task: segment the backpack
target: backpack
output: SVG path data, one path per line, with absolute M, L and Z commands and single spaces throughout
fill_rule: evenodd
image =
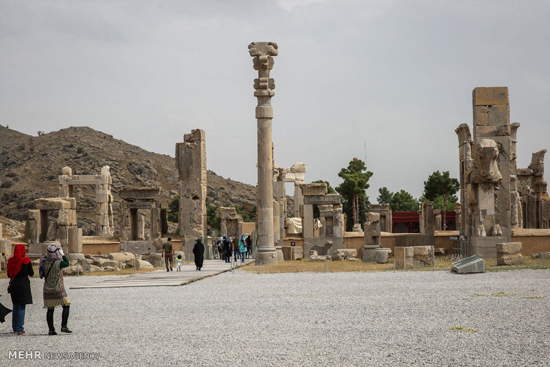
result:
M 44 264 L 47 258 L 45 255 L 41 260 L 40 263 L 39 269 L 39 273 L 40 279 L 43 279 L 45 275 L 44 272 Z

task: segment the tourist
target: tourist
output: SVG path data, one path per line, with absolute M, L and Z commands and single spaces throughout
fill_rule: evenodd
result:
M 12 310 L 9 309 L 2 305 L 2 303 L 0 303 L 0 323 L 4 323 L 5 321 L 5 316 L 9 314 Z M 0 298 L 2 296 L 1 292 L 0 294 Z
M 248 233 L 245 239 L 247 250 L 247 258 L 251 258 L 251 250 L 252 244 L 251 237 Z
M 182 256 L 183 255 L 179 254 L 176 259 L 176 270 L 177 272 L 181 271 L 182 261 Z
M 233 249 L 234 261 L 237 262 L 237 259 L 240 258 L 240 252 L 237 238 L 233 239 L 232 240 L 232 245 Z
M 167 241 L 163 245 L 161 256 L 161 257 L 165 257 L 165 262 L 166 268 L 166 272 L 173 271 L 172 266 L 172 259 L 174 254 L 173 245 L 171 241 L 171 240 L 170 236 Z
M 225 261 L 226 263 L 230 263 L 231 255 L 231 244 L 229 240 L 226 236 L 223 236 L 223 241 L 224 255 Z
M 61 331 L 67 333 L 73 333 L 68 329 L 67 324 L 70 308 L 70 303 L 64 285 L 62 269 L 69 266 L 69 262 L 62 250 L 52 243 L 47 249 L 46 261 L 44 263 L 43 268 L 45 281 L 43 290 L 44 308 L 47 308 L 47 322 L 49 329 L 49 335 L 57 335 L 54 326 L 54 310 L 56 306 L 62 305 L 62 314 Z
M 245 243 L 245 238 L 244 234 L 241 234 L 241 236 L 239 240 L 239 248 L 241 256 L 241 264 L 244 263 L 247 252 L 246 241 Z
M 17 244 L 14 251 L 14 256 L 9 259 L 7 265 L 7 269 L 8 277 L 11 279 L 8 288 L 8 293 L 10 293 L 13 305 L 12 318 L 12 326 L 13 332 L 19 335 L 24 335 L 25 308 L 27 304 L 32 304 L 32 298 L 29 277 L 34 275 L 34 271 L 31 262 L 30 258 L 26 257 L 26 251 L 24 245 Z
M 197 239 L 193 249 L 194 259 L 196 267 L 196 270 L 200 271 L 203 265 L 204 257 L 204 246 L 202 243 L 200 238 L 198 239 Z
M 218 240 L 217 243 L 219 258 L 220 260 L 224 259 L 223 252 L 224 254 L 224 246 L 222 241 L 220 240 Z

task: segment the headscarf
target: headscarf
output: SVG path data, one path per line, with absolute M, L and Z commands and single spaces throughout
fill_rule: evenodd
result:
M 20 271 L 23 264 L 28 264 L 31 262 L 30 258 L 26 257 L 26 250 L 23 244 L 17 244 L 14 251 L 14 256 L 9 259 L 7 266 L 8 276 L 11 278 L 15 277 Z
M 47 251 L 47 255 L 46 255 L 48 260 L 53 261 L 58 260 L 62 260 L 62 257 L 57 246 L 53 244 L 52 244 L 48 246 Z

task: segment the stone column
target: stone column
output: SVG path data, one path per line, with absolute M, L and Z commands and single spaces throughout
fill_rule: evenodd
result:
M 256 260 L 266 264 L 275 264 L 279 261 L 274 244 L 273 203 L 273 189 L 272 130 L 273 109 L 271 105 L 271 97 L 275 95 L 273 91 L 275 87 L 274 80 L 270 78 L 270 71 L 273 67 L 274 61 L 273 57 L 278 54 L 277 44 L 272 42 L 253 42 L 248 46 L 250 55 L 253 59 L 254 69 L 259 71 L 259 77 L 254 81 L 255 95 L 259 101 L 256 110 L 258 141 L 258 211 L 257 209 L 259 241 Z
M 200 129 L 194 129 L 188 134 L 184 134 L 184 143 L 176 143 L 176 165 L 181 183 L 180 188 L 179 215 L 179 227 L 185 249 L 188 252 L 192 250 L 196 239 L 201 238 L 206 246 L 205 240 L 207 233 L 207 213 L 206 208 L 207 186 L 207 168 L 206 153 L 205 132 Z

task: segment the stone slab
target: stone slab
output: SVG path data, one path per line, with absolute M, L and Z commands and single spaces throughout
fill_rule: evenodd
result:
M 179 286 L 184 285 L 206 278 L 226 272 L 231 271 L 231 263 L 226 263 L 222 260 L 205 260 L 201 271 L 197 271 L 193 262 L 185 263 L 182 267 L 182 271 L 179 272 L 175 271 L 167 272 L 164 270 L 159 270 L 147 273 L 139 273 L 128 276 L 121 276 L 119 279 L 101 280 L 99 276 L 96 284 L 84 286 L 74 286 L 69 289 L 118 288 L 129 287 L 147 287 L 170 286 Z M 244 264 L 255 261 L 251 259 L 246 259 Z M 236 268 L 244 265 L 239 263 Z
M 484 260 L 480 257 L 476 255 L 467 258 L 453 263 L 453 271 L 459 274 L 478 273 L 485 273 L 484 264 Z
M 304 204 L 309 205 L 332 205 L 341 204 L 341 196 L 338 194 L 329 194 L 327 195 L 318 195 L 304 196 Z

